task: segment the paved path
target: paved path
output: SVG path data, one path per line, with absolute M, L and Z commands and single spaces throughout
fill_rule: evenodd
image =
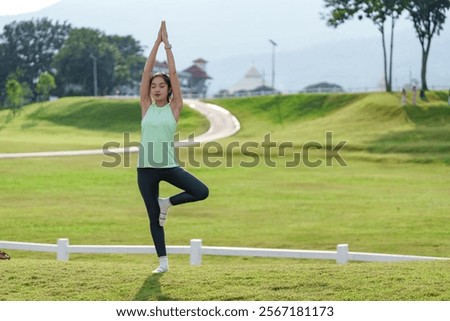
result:
M 225 109 L 216 105 L 206 103 L 196 100 L 184 99 L 184 102 L 191 108 L 195 109 L 205 116 L 206 116 L 210 124 L 210 127 L 208 131 L 194 138 L 194 140 L 185 140 L 175 143 L 176 147 L 181 146 L 185 146 L 217 140 L 231 136 L 240 130 L 240 124 L 236 117 Z M 15 158 L 46 157 L 72 156 L 89 155 L 117 153 L 130 152 L 138 152 L 138 147 L 131 147 L 129 148 L 110 148 L 107 150 L 100 149 L 86 150 L 62 151 L 42 152 L 14 153 L 0 153 L 0 159 Z

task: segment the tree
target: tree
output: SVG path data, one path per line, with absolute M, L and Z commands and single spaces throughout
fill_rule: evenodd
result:
M 114 73 L 116 62 L 120 58 L 120 53 L 115 45 L 111 44 L 104 33 L 98 30 L 87 28 L 78 28 L 71 31 L 68 38 L 60 51 L 54 58 L 54 66 L 57 71 L 56 77 L 58 83 L 63 85 L 59 90 L 60 94 L 65 95 L 94 95 L 94 74 L 93 57 L 96 59 L 97 77 L 97 86 L 100 94 L 104 95 L 112 92 L 114 88 Z
M 143 49 L 139 42 L 131 36 L 120 36 L 114 35 L 108 37 L 109 42 L 115 45 L 118 49 L 120 53 L 120 57 L 116 63 L 115 72 L 115 87 L 126 86 L 133 86 L 140 83 L 142 68 L 146 61 L 146 57 L 143 56 Z
M 9 78 L 15 78 L 25 89 L 27 101 L 30 89 L 34 97 L 39 89 L 39 94 L 43 94 L 43 88 L 36 86 L 39 76 L 46 72 L 50 75 L 53 75 L 58 86 L 53 92 L 58 95 L 72 94 L 81 95 L 92 95 L 94 86 L 94 58 L 96 62 L 97 82 L 100 94 L 108 94 L 123 86 L 129 87 L 139 85 L 141 69 L 147 59 L 142 55 L 143 49 L 138 42 L 131 36 L 107 36 L 102 31 L 86 28 L 74 29 L 68 24 L 53 23 L 46 18 L 39 20 L 14 22 L 4 27 L 4 31 L 0 36 L 0 101 L 4 101 L 6 96 L 5 88 L 6 82 Z
M 97 85 L 99 93 L 103 95 L 113 93 L 121 86 L 132 86 L 136 83 L 139 83 L 141 70 L 146 58 L 142 54 L 143 50 L 139 43 L 133 37 L 129 36 L 122 37 L 117 35 L 109 36 L 99 30 L 87 28 L 81 28 L 77 29 L 73 29 L 63 47 L 55 57 L 54 62 L 54 66 L 57 71 L 57 84 L 64 84 L 58 88 L 60 95 L 91 95 L 94 93 L 93 64 L 93 59 L 96 59 L 97 75 Z
M 9 79 L 6 83 L 6 87 L 7 105 L 12 109 L 14 114 L 15 114 L 16 109 L 20 108 L 23 104 L 24 98 L 24 90 L 21 84 L 15 79 Z
M 421 45 L 422 49 L 421 75 L 422 89 L 424 90 L 428 90 L 427 79 L 426 81 L 427 65 L 432 39 L 435 34 L 439 35 L 443 28 L 443 24 L 445 23 L 446 15 L 446 11 L 450 9 L 450 0 L 415 0 L 413 1 L 408 1 L 406 8 L 409 14 L 409 17 L 412 21 Z
M 56 87 L 54 76 L 47 72 L 43 72 L 39 77 L 38 81 L 36 85 L 36 91 L 41 97 L 41 99 L 45 101 L 49 99 L 51 90 L 55 89 Z
M 384 72 L 385 87 L 388 92 L 392 91 L 392 80 L 394 32 L 395 24 L 401 15 L 405 7 L 405 0 L 325 0 L 325 4 L 326 8 L 331 8 L 331 12 L 324 16 L 327 20 L 327 25 L 336 27 L 357 15 L 360 20 L 365 16 L 373 22 L 381 33 L 382 46 L 383 50 Z M 386 33 L 385 25 L 390 18 L 390 41 L 389 60 L 388 57 L 385 37 Z
M 58 22 L 54 23 L 50 20 L 45 18 L 35 20 L 14 22 L 4 26 L 3 32 L 0 36 L 0 88 L 4 88 L 7 78 L 12 74 L 20 70 L 20 76 L 17 81 L 27 83 L 29 88 L 34 88 L 34 83 L 38 78 L 41 73 L 51 70 L 51 64 L 53 57 L 61 47 L 66 39 L 71 26 L 65 22 L 61 24 Z

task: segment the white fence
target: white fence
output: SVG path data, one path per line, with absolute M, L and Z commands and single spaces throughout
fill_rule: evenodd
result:
M 339 264 L 345 264 L 349 261 L 390 262 L 411 261 L 450 260 L 450 258 L 417 256 L 384 254 L 353 252 L 349 252 L 349 248 L 347 244 L 338 244 L 336 251 L 319 251 L 257 248 L 203 246 L 201 239 L 192 239 L 189 246 L 167 246 L 167 250 L 168 254 L 189 254 L 191 265 L 201 265 L 202 261 L 202 255 L 233 256 L 260 257 L 290 258 L 305 259 L 314 259 L 335 260 Z M 100 254 L 147 254 L 156 253 L 154 246 L 125 245 L 69 245 L 69 239 L 65 238 L 61 238 L 57 240 L 57 244 L 32 243 L 20 242 L 0 241 L 0 249 L 6 249 L 56 253 L 57 260 L 64 261 L 68 261 L 70 253 L 82 253 L 87 254 L 91 253 Z

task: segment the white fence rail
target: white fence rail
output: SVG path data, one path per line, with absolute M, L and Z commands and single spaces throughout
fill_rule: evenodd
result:
M 347 244 L 338 244 L 336 251 L 321 251 L 299 250 L 273 249 L 259 248 L 225 247 L 203 246 L 201 239 L 192 239 L 189 246 L 167 246 L 167 250 L 168 254 L 189 254 L 191 265 L 202 265 L 202 255 L 232 256 L 263 257 L 336 260 L 337 264 L 345 264 L 351 261 L 388 262 L 413 261 L 450 260 L 450 258 L 403 255 L 383 254 L 372 253 L 350 252 Z M 5 249 L 56 253 L 57 260 L 62 261 L 68 261 L 70 253 L 80 253 L 87 254 L 91 253 L 100 254 L 147 254 L 156 253 L 154 246 L 125 245 L 70 245 L 68 238 L 61 238 L 57 240 L 57 244 L 32 243 L 20 242 L 0 241 L 0 249 Z

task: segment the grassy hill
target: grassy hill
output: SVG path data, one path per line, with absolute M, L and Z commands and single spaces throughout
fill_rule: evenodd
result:
M 235 99 L 219 99 L 214 102 L 229 109 L 240 118 L 259 120 L 243 124 L 246 135 L 250 130 L 258 131 L 261 121 L 278 141 L 293 141 L 298 145 L 311 141 L 325 142 L 325 131 L 332 131 L 336 141 L 343 140 L 348 142 L 345 146 L 346 151 L 360 151 L 358 157 L 366 156 L 372 159 L 388 159 L 396 161 L 427 162 L 439 161 L 450 164 L 450 107 L 447 101 L 447 94 L 443 92 L 430 92 L 427 97 L 427 101 L 419 101 L 417 106 L 411 105 L 401 106 L 399 94 L 376 93 L 372 94 L 320 94 L 260 97 Z
M 21 152 L 90 149 L 100 149 L 105 142 L 113 141 L 123 143 L 123 133 L 129 133 L 132 141 L 138 142 L 140 138 L 140 125 L 141 117 L 138 99 L 111 99 L 88 97 L 67 97 L 52 102 L 38 103 L 28 105 L 15 114 L 7 110 L 0 110 L 0 152 Z M 193 132 L 200 134 L 208 129 L 208 121 L 197 112 L 189 108 L 184 108 L 178 127 L 181 139 Z
M 428 102 L 420 102 L 419 106 L 400 106 L 400 95 L 378 93 L 374 94 L 300 95 L 214 100 L 237 116 L 242 126 L 237 135 L 220 141 L 223 153 L 208 150 L 212 160 L 222 162 L 217 166 L 205 166 L 205 149 L 197 148 L 192 156 L 185 150 L 180 151 L 181 157 L 196 157 L 201 166 L 186 165 L 187 169 L 205 182 L 210 187 L 210 197 L 204 202 L 182 205 L 171 210 L 166 231 L 167 244 L 172 245 L 188 245 L 191 238 L 200 238 L 206 246 L 233 246 L 319 250 L 334 250 L 337 244 L 348 243 L 352 251 L 450 257 L 450 236 L 448 228 L 449 152 L 449 109 L 444 93 L 429 93 Z M 327 261 L 225 257 L 205 257 L 203 267 L 191 267 L 186 256 L 171 255 L 171 272 L 161 277 L 149 276 L 156 263 L 156 256 L 128 255 L 72 255 L 68 263 L 57 262 L 52 254 L 8 251 L 13 260 L 0 263 L 1 284 L 11 284 L 0 296 L 0 300 L 327 300 L 446 300 L 450 298 L 449 262 L 387 264 L 381 263 L 351 263 L 343 267 Z M 108 168 L 102 166 L 105 155 L 56 158 L 8 159 L 0 160 L 1 240 L 55 243 L 57 238 L 68 237 L 71 244 L 151 244 L 146 213 L 136 183 L 136 171 L 133 165 Z M 106 139 L 119 138 L 129 129 L 138 140 L 139 118 L 137 101 L 112 101 L 87 98 L 69 98 L 54 102 L 28 106 L 14 118 L 6 111 L 0 111 L 0 152 L 99 147 Z M 332 166 L 309 167 L 302 163 L 290 168 L 284 164 L 310 140 L 324 145 L 326 131 L 333 131 L 333 142 L 347 140 L 342 155 L 348 166 L 340 166 L 334 160 Z M 295 148 L 285 150 L 282 156 L 275 147 L 270 156 L 277 166 L 271 168 L 260 157 L 257 166 L 242 167 L 253 159 L 238 148 L 229 148 L 231 143 L 258 142 L 259 147 L 248 151 L 263 155 L 261 144 L 268 132 L 278 146 L 284 142 L 291 142 Z M 188 113 L 185 133 L 205 125 L 200 116 L 186 108 Z M 175 188 L 162 183 L 161 195 L 166 196 L 176 192 Z M 323 159 L 323 150 L 317 150 L 312 159 Z M 128 161 L 134 165 L 137 157 L 133 154 Z M 129 116 L 129 109 L 134 110 L 135 116 Z

